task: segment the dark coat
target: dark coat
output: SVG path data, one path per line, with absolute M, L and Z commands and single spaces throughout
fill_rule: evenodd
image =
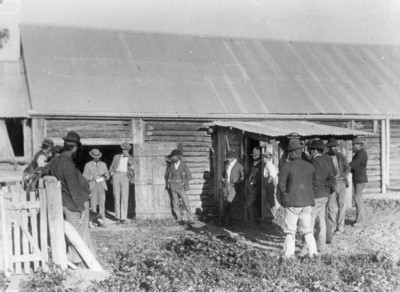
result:
M 62 154 L 54 158 L 50 164 L 50 174 L 54 176 L 61 182 L 62 202 L 63 206 L 69 210 L 73 212 L 82 212 L 85 210 L 84 203 L 85 201 L 89 200 L 89 185 L 87 181 L 83 176 L 76 165 L 71 158 L 64 154 Z
M 317 179 L 315 171 L 313 167 L 310 163 L 306 162 L 300 158 L 295 158 L 295 159 L 285 164 L 280 173 L 279 176 L 278 188 L 281 196 L 281 203 L 286 207 L 299 207 L 314 206 L 314 196 L 313 194 L 317 187 Z
M 368 159 L 368 157 L 367 153 L 365 149 L 362 148 L 356 152 L 354 156 L 352 161 L 350 162 L 350 166 L 353 177 L 353 182 L 356 183 L 363 183 L 368 182 L 367 174 L 366 171 Z
M 311 162 L 315 170 L 318 183 L 318 186 L 314 194 L 315 198 L 319 198 L 328 197 L 332 193 L 336 183 L 335 174 L 335 169 L 331 158 L 321 154 L 314 157 Z
M 174 163 L 171 164 L 169 169 L 168 176 L 168 185 L 173 189 L 178 189 L 183 188 L 186 190 L 190 189 L 189 188 L 189 182 L 192 178 L 191 173 L 187 165 L 182 161 L 180 161 L 180 163 L 177 169 L 175 169 L 175 167 Z
M 244 180 L 244 168 L 237 160 L 236 162 L 232 168 L 231 171 L 230 175 L 230 179 L 228 183 L 232 185 L 235 184 L 242 183 Z M 227 177 L 227 172 L 229 164 L 230 163 L 225 163 L 225 166 L 224 171 L 222 176 L 225 181 Z

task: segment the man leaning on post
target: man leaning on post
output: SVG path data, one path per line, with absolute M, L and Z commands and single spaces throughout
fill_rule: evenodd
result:
M 301 159 L 302 151 L 302 147 L 298 140 L 292 140 L 287 147 L 289 162 L 284 165 L 279 175 L 279 180 L 278 187 L 280 191 L 282 204 L 285 209 L 284 230 L 286 237 L 284 245 L 284 257 L 290 257 L 294 256 L 295 248 L 295 235 L 298 227 L 300 233 L 304 235 L 310 258 L 318 254 L 315 240 L 311 226 L 311 213 L 314 202 L 314 196 L 313 194 L 317 187 L 317 179 L 315 171 L 312 165 Z

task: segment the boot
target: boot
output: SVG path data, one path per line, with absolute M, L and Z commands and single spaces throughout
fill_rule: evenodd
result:
M 312 233 L 309 233 L 304 236 L 306 243 L 307 248 L 308 246 L 308 253 L 310 257 L 312 257 L 316 255 L 318 255 L 318 253 L 315 239 Z
M 284 251 L 283 249 L 284 255 L 285 257 L 289 258 L 293 256 L 294 256 L 295 248 L 295 236 L 292 234 L 286 234 L 286 237 L 284 245 Z

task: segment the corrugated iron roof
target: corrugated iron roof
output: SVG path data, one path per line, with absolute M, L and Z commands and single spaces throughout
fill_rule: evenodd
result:
M 365 45 L 314 43 L 204 37 L 153 34 L 54 27 L 24 26 L 21 30 L 33 112 L 46 114 L 89 115 L 175 116 L 200 117 L 213 115 L 238 117 L 299 114 L 304 115 L 399 115 L 400 101 L 400 53 L 398 47 Z
M 320 124 L 298 120 L 269 120 L 267 121 L 253 121 L 249 122 L 237 121 L 215 121 L 209 124 L 211 125 L 238 129 L 246 132 L 263 135 L 271 137 L 286 137 L 289 133 L 295 132 L 304 137 L 336 136 L 336 137 L 345 136 L 372 136 L 375 134 L 357 130 Z
M 29 98 L 26 81 L 25 75 L 23 71 L 23 66 L 18 62 L 0 62 L 0 118 L 16 118 L 29 117 L 28 112 L 30 109 Z

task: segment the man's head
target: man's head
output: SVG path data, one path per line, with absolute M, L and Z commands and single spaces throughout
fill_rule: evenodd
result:
M 122 154 L 124 155 L 128 155 L 130 150 L 132 149 L 132 148 L 129 142 L 123 142 L 120 146 L 122 150 Z
M 173 149 L 170 155 L 172 162 L 176 162 L 180 160 L 182 156 L 182 152 L 178 149 L 174 149 L 174 151 Z
M 253 159 L 253 161 L 257 161 L 261 159 L 261 152 L 259 148 L 255 147 L 254 149 L 253 147 L 253 153 L 252 151 L 251 155 Z
M 289 159 L 292 160 L 296 158 L 297 157 L 301 157 L 302 151 L 302 147 L 299 141 L 300 140 L 295 139 L 291 141 L 290 141 L 287 148 L 288 154 Z
M 311 155 L 314 156 L 318 154 L 319 153 L 323 153 L 325 146 L 323 141 L 321 140 L 314 140 L 311 144 L 309 148 L 310 152 Z
M 352 143 L 353 144 L 352 151 L 355 152 L 356 152 L 363 148 L 366 141 L 365 140 L 358 137 L 354 139 Z
M 226 160 L 230 162 L 231 163 L 236 159 L 237 159 L 238 156 L 235 150 L 233 149 L 229 151 L 228 152 L 226 156 Z
M 89 154 L 93 159 L 96 162 L 98 162 L 100 159 L 102 155 L 103 154 L 99 151 L 100 150 L 95 148 L 93 149 L 89 152 Z
M 54 146 L 54 142 L 50 139 L 46 138 L 42 141 L 42 145 L 41 147 L 42 151 L 46 154 L 50 154 L 50 153 L 52 150 Z
M 70 154 L 72 158 L 74 158 L 79 148 L 82 144 L 81 143 L 79 134 L 73 131 L 71 131 L 67 133 L 66 137 L 63 138 L 64 142 L 63 152 L 66 152 Z
M 339 145 L 337 141 L 334 137 L 330 137 L 332 138 L 329 138 L 325 146 L 328 148 L 328 152 L 326 152 L 330 155 L 335 155 L 337 151 L 337 148 Z

